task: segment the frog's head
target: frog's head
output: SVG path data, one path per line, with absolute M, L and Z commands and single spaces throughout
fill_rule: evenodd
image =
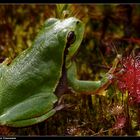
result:
M 69 66 L 71 61 L 73 57 L 77 52 L 79 48 L 83 38 L 84 32 L 84 23 L 81 21 L 75 18 L 70 18 L 68 19 L 64 22 L 68 22 L 69 24 L 68 28 L 67 26 L 66 29 L 67 30 L 66 33 L 67 31 L 66 36 L 66 48 L 68 48 L 68 52 L 67 52 L 68 54 L 66 56 L 66 64 L 67 68 Z
M 60 20 L 53 19 L 51 22 L 55 22 L 57 23 L 55 27 L 55 31 L 57 31 L 57 36 L 59 41 L 61 45 L 65 45 L 65 48 L 63 49 L 67 50 L 63 52 L 68 53 L 64 55 L 66 55 L 66 66 L 69 66 L 71 61 L 73 57 L 76 53 L 77 52 L 80 45 L 82 41 L 84 32 L 84 23 L 78 19 L 74 18 L 75 17 L 71 17 L 66 19 Z M 59 32 L 58 30 L 59 28 Z
M 66 66 L 70 66 L 69 65 L 71 61 L 71 60 L 78 50 L 79 47 L 82 41 L 84 32 L 84 26 L 83 22 L 75 18 L 71 17 L 71 18 L 66 19 L 61 22 L 62 27 L 63 25 L 63 30 L 60 32 L 64 32 L 61 34 L 63 35 L 65 39 L 67 52 L 66 57 Z
M 75 17 L 71 17 L 66 19 L 61 19 L 51 18 L 46 21 L 44 25 L 44 26 L 47 30 L 47 35 L 48 34 L 51 41 L 51 37 L 52 38 L 56 40 L 52 42 L 54 42 L 58 45 L 55 46 L 59 47 L 59 52 L 57 52 L 63 54 L 61 55 L 62 57 L 65 56 L 66 63 L 66 67 L 68 67 L 69 66 L 71 61 L 73 57 L 76 53 L 77 52 L 80 45 L 82 41 L 84 32 L 84 23 L 78 19 L 74 18 Z M 51 32 L 48 33 L 48 31 L 49 31 Z

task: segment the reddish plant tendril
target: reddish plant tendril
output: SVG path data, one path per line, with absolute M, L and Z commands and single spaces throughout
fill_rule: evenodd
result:
M 129 97 L 129 103 L 131 104 L 140 103 L 140 56 L 135 56 L 137 57 L 128 56 L 130 57 L 123 58 L 122 61 L 123 68 L 121 68 L 121 72 L 118 74 L 116 74 L 118 86 L 120 90 L 124 93 L 126 93 L 126 91 L 128 91 Z

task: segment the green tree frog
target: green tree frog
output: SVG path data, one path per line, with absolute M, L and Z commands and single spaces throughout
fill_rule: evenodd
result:
M 76 65 L 74 61 L 73 62 L 73 57 L 77 51 L 82 41 L 84 32 L 84 23 L 81 21 L 73 17 L 70 17 L 66 19 L 59 19 L 51 18 L 46 20 L 41 30 L 35 39 L 31 47 L 28 48 L 16 57 L 9 65 L 4 61 L 0 66 L 0 125 L 4 125 L 14 127 L 24 127 L 32 125 L 43 121 L 55 114 L 57 110 L 56 111 L 55 105 L 61 95 L 65 91 L 66 87 L 70 87 L 75 91 L 87 94 L 93 94 L 95 90 L 103 85 L 108 82 L 109 78 L 105 76 L 104 80 L 98 81 L 84 81 L 76 79 Z

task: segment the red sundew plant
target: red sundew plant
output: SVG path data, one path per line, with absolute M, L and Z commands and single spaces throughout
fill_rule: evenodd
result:
M 126 117 L 124 116 L 119 115 L 121 116 L 117 116 L 115 124 L 113 125 L 113 129 L 121 129 L 125 127 L 126 119 Z
M 127 91 L 128 91 L 128 95 L 130 105 L 131 104 L 135 104 L 136 102 L 136 104 L 140 103 L 140 56 L 132 57 L 134 56 L 128 56 L 130 57 L 123 58 L 122 60 L 123 68 L 122 66 L 120 73 L 116 75 L 117 77 L 117 81 L 119 89 L 124 93 Z

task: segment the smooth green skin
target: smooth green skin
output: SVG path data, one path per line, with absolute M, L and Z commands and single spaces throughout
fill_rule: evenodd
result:
M 93 91 L 101 86 L 101 81 L 81 81 L 76 78 L 76 67 L 75 63 L 71 61 L 71 59 L 78 49 L 81 43 L 83 37 L 84 31 L 84 24 L 76 18 L 71 17 L 64 20 L 61 20 L 52 18 L 47 20 L 36 38 L 32 46 L 24 51 L 17 57 L 14 59 L 10 65 L 8 65 L 4 61 L 0 66 L 0 125 L 5 125 L 15 127 L 23 127 L 35 124 L 43 121 L 52 116 L 56 111 L 54 107 L 54 103 L 58 102 L 58 97 L 54 93 L 57 86 L 62 75 L 62 67 L 64 63 L 64 51 L 66 48 L 67 36 L 70 31 L 74 31 L 76 36 L 75 42 L 69 47 L 67 56 L 66 60 L 67 72 L 67 77 L 69 86 L 76 91 L 80 92 L 84 92 Z M 109 79 L 107 79 L 103 82 L 105 82 Z

